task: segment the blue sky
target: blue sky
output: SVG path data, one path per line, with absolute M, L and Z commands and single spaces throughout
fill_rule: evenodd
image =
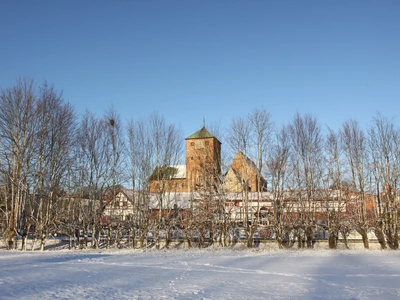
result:
M 244 116 L 256 108 L 264 108 L 271 113 L 273 121 L 278 125 L 289 122 L 296 112 L 314 114 L 322 124 L 336 129 L 345 119 L 354 118 L 365 126 L 378 111 L 387 117 L 398 117 L 400 110 L 400 1 L 237 1 L 233 0 L 183 1 L 1 1 L 0 10 L 0 88 L 8 87 L 19 77 L 28 76 L 40 83 L 46 80 L 64 92 L 64 99 L 72 104 L 80 114 L 87 108 L 99 116 L 112 104 L 124 120 L 145 118 L 156 110 L 170 122 L 182 127 L 185 137 L 201 128 L 204 116 L 206 123 L 219 123 L 225 129 L 234 117 Z

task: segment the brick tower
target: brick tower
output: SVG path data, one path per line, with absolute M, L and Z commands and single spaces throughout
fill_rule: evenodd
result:
M 214 136 L 203 126 L 200 130 L 185 139 L 186 141 L 186 175 L 189 192 L 204 190 L 210 190 L 210 188 L 215 188 L 219 181 L 221 170 L 221 142 Z

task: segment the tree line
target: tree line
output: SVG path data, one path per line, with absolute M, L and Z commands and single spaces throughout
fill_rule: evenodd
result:
M 230 165 L 233 155 L 239 151 L 252 160 L 259 181 L 264 178 L 268 185 L 257 187 L 256 198 L 260 201 L 268 190 L 271 206 L 257 208 L 255 214 L 246 171 L 240 177 L 243 218 L 241 222 L 249 247 L 253 245 L 254 236 L 261 224 L 267 228 L 281 248 L 295 243 L 299 247 L 311 247 L 316 231 L 321 230 L 327 231 L 330 248 L 336 248 L 339 235 L 345 238 L 352 229 L 361 235 L 365 249 L 369 247 L 368 233 L 373 231 L 384 249 L 388 247 L 398 250 L 399 218 L 398 184 L 400 163 L 400 130 L 395 121 L 377 113 L 365 129 L 355 120 L 346 120 L 338 130 L 323 127 L 314 115 L 297 113 L 289 123 L 278 127 L 273 124 L 271 114 L 264 109 L 257 108 L 242 117 L 233 118 L 227 129 L 211 125 L 211 132 L 230 147 L 223 148 L 221 158 L 214 167 L 222 170 L 217 181 L 211 165 L 204 169 L 204 182 L 213 181 L 198 188 L 202 200 L 183 211 L 176 207 L 166 205 L 170 196 L 166 188 L 161 190 L 153 204 L 149 192 L 149 179 L 157 167 L 179 165 L 183 156 L 183 136 L 181 130 L 158 113 L 151 114 L 147 119 L 124 122 L 113 108 L 107 110 L 100 118 L 88 111 L 79 117 L 72 105 L 63 100 L 62 93 L 46 82 L 38 86 L 32 79 L 23 78 L 0 91 L 0 231 L 9 248 L 13 249 L 15 237 L 22 238 L 22 249 L 26 249 L 27 238 L 31 235 L 43 250 L 49 236 L 59 232 L 76 239 L 77 227 L 82 231 L 84 247 L 118 246 L 143 247 L 151 233 L 158 247 L 160 239 L 166 239 L 167 245 L 177 231 L 190 245 L 194 238 L 200 247 L 208 240 L 228 246 L 238 230 L 238 223 L 229 212 L 228 195 L 224 183 L 224 176 Z M 103 221 L 104 206 L 113 200 L 122 186 L 135 191 L 131 200 L 132 214 L 130 218 L 108 222 Z M 170 177 L 157 174 L 159 181 L 167 184 Z

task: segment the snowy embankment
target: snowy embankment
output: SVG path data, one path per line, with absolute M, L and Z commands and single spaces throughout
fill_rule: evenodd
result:
M 146 251 L 141 250 L 63 251 L 30 252 L 10 251 L 0 251 L 0 299 L 6 299 L 398 299 L 400 295 L 400 251 L 345 251 L 313 250 L 275 251 L 190 249 L 192 250 Z

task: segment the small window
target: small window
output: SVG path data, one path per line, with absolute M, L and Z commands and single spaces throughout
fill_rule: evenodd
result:
M 205 144 L 206 145 L 208 146 L 209 145 L 209 141 L 206 141 Z
M 194 142 L 191 142 L 190 145 L 193 146 L 194 146 Z
M 184 187 L 184 183 L 182 183 L 181 186 Z
M 191 157 L 191 161 L 192 160 L 195 158 Z

